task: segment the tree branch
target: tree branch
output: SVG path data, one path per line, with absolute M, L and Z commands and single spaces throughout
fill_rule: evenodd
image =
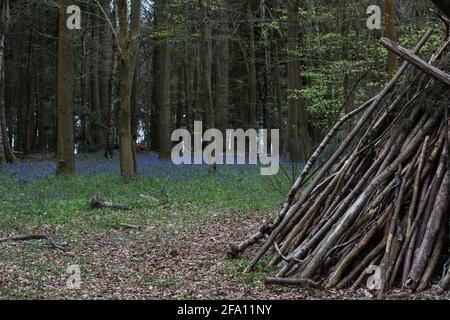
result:
M 443 71 L 433 66 L 426 62 L 416 55 L 387 38 L 383 37 L 380 39 L 380 43 L 386 48 L 402 58 L 408 61 L 414 65 L 419 69 L 430 76 L 437 80 L 450 86 L 450 75 Z

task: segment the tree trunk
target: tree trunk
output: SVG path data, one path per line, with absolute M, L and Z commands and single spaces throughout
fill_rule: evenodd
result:
M 6 120 L 5 105 L 5 90 L 6 86 L 5 71 L 5 40 L 9 25 L 10 17 L 9 4 L 9 0 L 0 0 L 0 69 L 0 137 L 0 162 L 5 161 L 11 163 L 18 162 L 14 154 L 10 145 L 9 138 L 7 132 Z
M 93 136 L 94 140 L 93 151 L 97 151 L 104 148 L 105 146 L 101 124 L 102 126 L 101 119 L 100 92 L 99 89 L 99 43 L 98 28 L 96 27 L 92 29 L 91 55 L 90 72 L 91 110 L 92 114 L 94 115 L 92 125 Z M 97 22 L 96 18 L 94 18 L 94 24 L 98 23 Z
M 118 126 L 119 136 L 119 149 L 121 173 L 122 177 L 127 180 L 137 175 L 137 169 L 135 163 L 133 148 L 133 143 L 131 131 L 131 113 L 130 106 L 132 83 L 136 62 L 139 43 L 140 24 L 141 0 L 133 1 L 131 5 L 131 17 L 130 28 L 128 25 L 128 9 L 126 0 L 118 0 L 119 25 L 120 31 L 119 35 L 120 55 L 120 101 Z
M 169 43 L 169 39 L 165 38 L 160 40 L 158 49 L 159 71 L 157 80 L 158 84 L 157 100 L 159 113 L 159 142 L 160 158 L 165 159 L 170 157 L 171 153 L 171 136 L 170 132 L 171 122 L 171 103 L 170 90 L 171 68 L 171 55 Z M 159 0 L 155 1 L 156 9 L 156 23 L 158 27 L 164 29 L 168 27 L 169 3 L 168 1 Z
M 288 137 L 288 150 L 290 161 L 297 161 L 301 158 L 299 138 L 298 118 L 298 114 L 300 106 L 298 99 L 295 96 L 295 91 L 300 89 L 300 77 L 299 79 L 300 67 L 298 57 L 295 53 L 298 46 L 298 24 L 299 0 L 293 0 L 288 3 L 288 37 L 287 41 L 288 59 Z
M 154 70 L 152 86 L 152 101 L 150 109 L 150 115 L 149 142 L 151 151 L 159 151 L 160 147 L 159 128 L 159 102 L 160 90 L 159 75 L 161 66 L 160 62 L 159 51 L 159 46 L 155 45 L 153 50 L 152 69 Z
M 202 72 L 201 76 L 202 82 L 203 100 L 203 104 L 205 109 L 206 129 L 214 128 L 214 113 L 211 86 L 211 27 L 208 10 L 208 5 L 207 0 L 199 0 L 202 14 L 204 21 L 202 31 L 202 38 L 200 51 L 201 67 Z
M 227 127 L 227 111 L 229 104 L 229 42 L 229 17 L 227 12 L 226 1 L 221 1 L 219 33 L 219 39 L 217 45 L 217 49 L 218 55 L 216 64 L 217 68 L 216 101 L 216 113 L 215 122 L 219 130 L 220 130 L 224 135 Z
M 397 34 L 395 24 L 396 16 L 395 11 L 395 0 L 385 0 L 384 5 L 385 6 L 384 10 L 385 32 L 385 36 L 391 40 L 397 43 Z M 398 58 L 393 52 L 389 51 L 388 54 L 388 71 L 391 76 L 395 74 L 398 69 Z
M 256 109 L 257 99 L 256 84 L 257 80 L 256 71 L 256 63 L 255 42 L 254 23 L 254 19 L 252 9 L 252 0 L 247 0 L 247 15 L 249 27 L 249 90 L 249 119 L 248 128 L 256 128 Z
M 206 129 L 211 129 L 215 128 L 215 117 L 213 104 L 212 91 L 211 78 L 212 44 L 211 46 L 212 31 L 208 8 L 209 2 L 208 0 L 199 0 L 203 21 L 202 35 L 200 47 L 201 73 L 201 78 L 203 97 L 204 114 L 206 125 Z M 209 170 L 210 174 L 216 172 L 216 165 L 210 165 Z
M 72 0 L 61 0 L 60 4 L 59 19 L 58 44 L 57 67 L 57 90 L 56 94 L 57 112 L 57 157 L 58 161 L 56 174 L 65 177 L 72 177 L 75 173 L 74 138 L 73 105 L 73 88 L 74 84 L 73 73 L 73 62 L 72 41 L 69 30 L 66 26 L 66 15 L 67 7 L 72 4 Z
M 98 134 L 100 135 L 99 147 L 105 150 L 108 144 L 108 125 L 109 119 L 112 115 L 110 114 L 112 102 L 112 82 L 111 77 L 113 65 L 113 60 L 112 33 L 109 24 L 105 23 L 103 27 L 98 28 L 99 35 L 100 55 L 98 70 L 99 92 L 99 99 L 100 105 L 99 112 L 99 119 L 101 123 Z M 109 0 L 101 0 L 100 3 L 102 10 L 109 19 L 110 13 Z

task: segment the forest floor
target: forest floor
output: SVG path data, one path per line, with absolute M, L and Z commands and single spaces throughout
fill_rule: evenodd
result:
M 322 291 L 309 288 L 265 286 L 262 279 L 270 273 L 266 259 L 259 264 L 256 271 L 246 275 L 241 274 L 253 253 L 251 249 L 241 258 L 232 260 L 226 257 L 230 244 L 243 239 L 258 227 L 264 219 L 273 217 L 290 185 L 283 172 L 276 178 L 259 176 L 259 169 L 253 166 L 222 166 L 216 175 L 208 175 L 206 166 L 175 166 L 169 161 L 161 161 L 154 155 L 145 155 L 138 158 L 140 172 L 139 179 L 124 184 L 118 176 L 118 163 L 93 156 L 88 158 L 80 157 L 77 162 L 78 176 L 70 182 L 53 177 L 54 164 L 50 161 L 26 161 L 0 169 L 0 238 L 12 235 L 48 234 L 59 244 L 64 244 L 65 251 L 52 248 L 43 240 L 0 243 L 0 299 L 312 299 L 374 299 L 373 293 L 363 289 L 357 291 L 335 290 Z M 106 200 L 133 206 L 132 211 L 93 210 L 89 208 L 89 201 L 94 194 Z M 67 268 L 72 265 L 79 265 L 81 272 L 81 290 L 71 290 L 66 287 L 68 277 Z M 396 291 L 387 297 L 394 299 L 449 299 L 429 291 L 416 295 Z

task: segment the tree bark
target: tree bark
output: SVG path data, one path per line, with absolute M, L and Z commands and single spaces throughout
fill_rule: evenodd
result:
M 160 158 L 165 159 L 170 157 L 171 153 L 171 136 L 170 132 L 171 118 L 171 102 L 170 91 L 171 69 L 171 55 L 169 43 L 169 40 L 164 35 L 165 39 L 160 39 L 158 51 L 159 69 L 158 78 L 156 79 L 158 87 L 157 95 L 157 99 L 159 115 L 159 142 Z M 161 28 L 160 31 L 168 27 L 169 1 L 159 0 L 155 1 L 156 9 L 156 19 L 157 27 Z
M 133 149 L 133 143 L 131 129 L 131 112 L 130 105 L 132 85 L 137 56 L 139 45 L 141 0 L 132 1 L 131 8 L 131 19 L 130 26 L 128 26 L 128 8 L 126 0 L 118 0 L 119 27 L 120 29 L 119 37 L 120 65 L 120 101 L 118 126 L 119 132 L 119 150 L 121 173 L 122 177 L 127 180 L 136 176 L 137 172 Z
M 228 120 L 229 92 L 229 34 L 230 30 L 229 25 L 229 16 L 227 12 L 226 1 L 222 0 L 220 6 L 221 6 L 220 11 L 219 38 L 217 45 L 218 56 L 216 64 L 217 68 L 216 100 L 216 113 L 215 122 L 219 130 L 224 134 L 226 129 Z
M 10 18 L 9 0 L 0 0 L 0 69 L 0 137 L 0 162 L 5 161 L 11 163 L 17 162 L 17 159 L 14 154 L 12 150 L 7 132 L 6 120 L 5 105 L 5 90 L 6 86 L 5 69 L 5 45 L 6 35 L 8 31 Z
M 66 26 L 66 15 L 67 7 L 72 4 L 72 0 L 62 0 L 60 4 L 59 19 L 58 44 L 57 67 L 57 90 L 56 94 L 57 110 L 57 156 L 58 162 L 56 172 L 57 175 L 70 178 L 75 174 L 74 136 L 73 107 L 73 88 L 74 84 L 73 73 L 73 62 L 72 41 L 69 29 Z
M 205 114 L 206 124 L 207 129 L 214 128 L 214 114 L 212 94 L 211 85 L 211 27 L 209 15 L 208 10 L 208 0 L 199 0 L 202 14 L 204 21 L 202 31 L 202 38 L 200 52 L 201 68 L 202 72 L 201 75 L 202 82 L 203 100 Z
M 397 43 L 397 35 L 395 23 L 396 17 L 395 0 L 384 0 L 384 10 L 385 32 L 385 36 L 391 40 Z M 388 54 L 388 71 L 390 76 L 394 75 L 398 69 L 398 58 L 394 53 L 389 51 Z
M 91 59 L 90 68 L 91 66 L 90 75 L 91 107 L 91 111 L 94 116 L 93 118 L 92 127 L 94 142 L 94 151 L 98 151 L 104 149 L 105 145 L 104 134 L 102 128 L 101 105 L 100 97 L 99 76 L 99 36 L 99 32 L 98 27 L 94 27 L 92 30 L 91 40 L 92 38 L 91 47 Z M 94 25 L 98 24 L 98 19 L 94 15 L 93 20 Z
M 100 125 L 98 134 L 100 135 L 99 147 L 105 150 L 108 144 L 108 124 L 110 115 L 112 100 L 112 85 L 111 77 L 113 65 L 113 59 L 112 34 L 110 26 L 104 22 L 104 26 L 98 28 L 99 36 L 99 44 L 100 48 L 99 55 L 98 77 L 99 87 L 99 101 L 100 105 L 99 110 L 99 115 Z M 106 15 L 105 19 L 109 18 L 110 15 L 109 0 L 101 0 L 100 3 L 102 10 Z
M 299 43 L 298 39 L 299 15 L 299 0 L 293 0 L 288 3 L 288 38 L 287 42 L 288 58 L 288 129 L 289 141 L 288 150 L 289 156 L 292 161 L 296 161 L 309 155 L 310 151 L 309 135 L 308 130 L 308 118 L 307 111 L 296 96 L 297 90 L 300 90 L 302 86 L 300 79 L 301 67 L 298 55 L 296 53 Z
M 249 27 L 249 119 L 248 128 L 256 128 L 256 123 L 257 121 L 256 116 L 257 94 L 256 81 L 257 83 L 256 68 L 255 38 L 254 25 L 254 18 L 252 10 L 252 0 L 247 0 L 247 15 Z

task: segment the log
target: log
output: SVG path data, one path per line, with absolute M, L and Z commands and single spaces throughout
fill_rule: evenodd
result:
M 97 209 L 102 208 L 117 210 L 132 210 L 132 207 L 127 205 L 120 204 L 116 204 L 109 202 L 105 201 L 97 196 L 95 196 L 91 199 L 90 203 L 90 207 L 93 209 Z
M 319 288 L 321 283 L 313 281 L 309 279 L 288 278 L 267 277 L 265 280 L 265 284 L 271 284 L 288 285 L 301 286 L 305 286 L 313 288 Z
M 435 205 L 433 211 L 426 228 L 426 235 L 420 247 L 408 277 L 405 283 L 405 287 L 412 289 L 416 289 L 422 276 L 430 255 L 431 251 L 439 230 L 439 228 L 442 224 L 442 216 L 446 212 L 448 205 L 447 201 L 448 187 L 448 175 L 446 175 L 442 182 L 439 193 L 435 201 Z

